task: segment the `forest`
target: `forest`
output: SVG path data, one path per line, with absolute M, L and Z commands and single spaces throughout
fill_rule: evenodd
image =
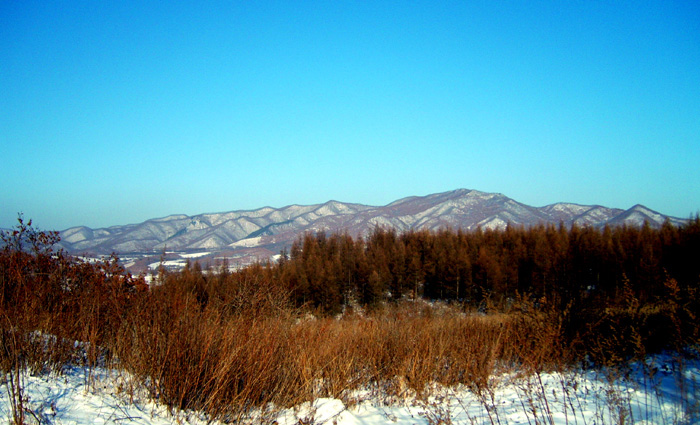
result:
M 107 365 L 128 371 L 134 378 L 130 391 L 142 390 L 174 409 L 198 409 L 216 418 L 245 414 L 264 405 L 290 406 L 322 396 L 343 397 L 350 390 L 375 386 L 392 395 L 409 389 L 421 393 L 431 383 L 465 385 L 479 395 L 488 389 L 491 375 L 508 367 L 535 374 L 543 370 L 618 365 L 664 351 L 697 356 L 699 333 L 697 314 L 700 309 L 700 218 L 695 217 L 682 226 L 605 227 L 563 226 L 508 227 L 503 230 L 457 230 L 397 232 L 380 227 L 364 238 L 321 233 L 303 235 L 275 262 L 263 262 L 232 271 L 226 263 L 211 265 L 189 264 L 180 272 L 159 271 L 149 280 L 126 273 L 115 256 L 92 264 L 53 249 L 58 233 L 39 231 L 20 217 L 17 229 L 2 233 L 3 245 L 0 255 L 0 369 L 7 375 L 17 415 L 24 413 L 19 370 L 60 372 L 67 364 L 81 363 L 89 368 Z
M 335 314 L 352 299 L 364 305 L 410 297 L 459 302 L 472 307 L 483 306 L 486 301 L 502 303 L 518 294 L 539 298 L 545 297 L 562 307 L 568 303 L 579 304 L 583 298 L 593 297 L 604 303 L 619 297 L 622 290 L 632 291 L 642 304 L 666 295 L 668 281 L 674 280 L 685 290 L 697 286 L 700 275 L 700 265 L 695 260 L 700 252 L 698 219 L 679 229 L 667 223 L 657 230 L 647 225 L 640 227 L 606 227 L 601 230 L 589 227 L 544 225 L 527 228 L 510 226 L 503 230 L 478 230 L 471 232 L 445 230 L 435 233 L 424 231 L 397 234 L 393 229 L 376 228 L 367 239 L 350 237 L 346 234 L 307 234 L 293 245 L 289 253 L 284 252 L 279 263 L 266 266 L 288 289 L 297 305 L 310 305 Z

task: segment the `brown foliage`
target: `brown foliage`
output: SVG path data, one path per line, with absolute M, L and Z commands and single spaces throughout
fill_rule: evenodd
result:
M 146 388 L 152 397 L 176 409 L 200 409 L 217 418 L 233 420 L 259 407 L 288 406 L 320 396 L 349 397 L 351 389 L 370 388 L 392 397 L 423 392 L 430 384 L 465 385 L 487 396 L 494 371 L 512 367 L 529 374 L 566 365 L 585 356 L 601 363 L 618 362 L 656 350 L 698 346 L 698 263 L 690 260 L 700 247 L 699 219 L 682 228 L 603 229 L 542 227 L 494 231 L 393 234 L 379 229 L 365 241 L 345 235 L 306 235 L 279 264 L 259 264 L 236 271 L 203 271 L 197 263 L 178 273 L 165 274 L 154 287 L 124 272 L 115 257 L 91 265 L 50 249 L 58 235 L 36 231 L 20 218 L 18 230 L 4 234 L 0 263 L 0 367 L 5 373 L 24 369 L 60 371 L 66 363 L 81 362 L 90 366 L 110 361 L 133 374 L 136 386 Z M 422 296 L 445 301 L 425 301 Z

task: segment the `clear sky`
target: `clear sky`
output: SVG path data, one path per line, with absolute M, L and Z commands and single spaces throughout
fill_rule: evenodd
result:
M 638 203 L 668 215 L 687 217 L 700 211 L 700 2 L 646 1 L 406 1 L 288 1 L 160 2 L 136 1 L 8 1 L 0 3 L 0 228 L 13 226 L 20 211 L 40 228 L 60 230 L 77 225 L 96 227 L 133 223 L 177 213 L 189 214 L 338 201 L 383 205 L 402 197 L 466 188 L 502 193 L 528 205 L 541 206 L 560 201 L 628 208 Z

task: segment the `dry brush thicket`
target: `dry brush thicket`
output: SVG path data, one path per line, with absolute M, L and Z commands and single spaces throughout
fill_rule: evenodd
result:
M 175 409 L 197 409 L 217 418 L 232 420 L 259 408 L 291 406 L 319 397 L 338 397 L 352 404 L 353 389 L 367 389 L 388 398 L 422 394 L 431 384 L 464 385 L 477 394 L 488 394 L 490 377 L 501 371 L 516 371 L 529 374 L 583 365 L 616 365 L 665 349 L 685 354 L 697 348 L 700 270 L 700 218 L 680 227 L 665 225 L 661 229 L 624 227 L 602 229 L 554 226 L 471 232 L 414 232 L 400 235 L 380 228 L 364 240 L 344 235 L 305 235 L 276 264 L 257 264 L 232 273 L 225 264 L 213 268 L 190 265 L 179 273 L 161 273 L 149 288 L 144 279 L 124 272 L 115 257 L 92 265 L 51 249 L 58 234 L 38 231 L 20 218 L 17 229 L 4 233 L 0 265 L 0 366 L 13 403 L 14 423 L 24 421 L 21 370 L 59 373 L 65 365 L 108 366 L 126 370 L 134 377 L 129 391 L 143 392 Z

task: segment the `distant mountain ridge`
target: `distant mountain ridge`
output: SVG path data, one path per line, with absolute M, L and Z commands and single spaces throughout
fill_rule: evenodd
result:
M 530 226 L 544 223 L 563 224 L 569 227 L 572 223 L 596 227 L 626 225 L 641 225 L 646 221 L 652 226 L 661 226 L 666 219 L 675 225 L 683 224 L 686 220 L 664 215 L 640 205 L 625 210 L 594 205 L 581 205 L 570 203 L 558 203 L 540 207 L 528 206 L 498 193 L 487 193 L 465 188 L 441 193 L 403 198 L 384 206 L 372 206 L 334 201 L 313 205 L 292 205 L 280 208 L 264 207 L 256 210 L 201 214 L 193 216 L 175 215 L 148 220 L 142 223 L 95 229 L 84 227 L 75 227 L 60 232 L 61 246 L 69 252 L 77 254 L 107 255 L 115 252 L 120 255 L 169 251 L 211 253 L 210 258 L 230 258 L 242 261 L 267 258 L 278 253 L 305 232 L 347 232 L 351 235 L 366 235 L 377 226 L 394 228 L 398 231 L 418 230 L 496 228 L 505 228 L 508 224 Z

